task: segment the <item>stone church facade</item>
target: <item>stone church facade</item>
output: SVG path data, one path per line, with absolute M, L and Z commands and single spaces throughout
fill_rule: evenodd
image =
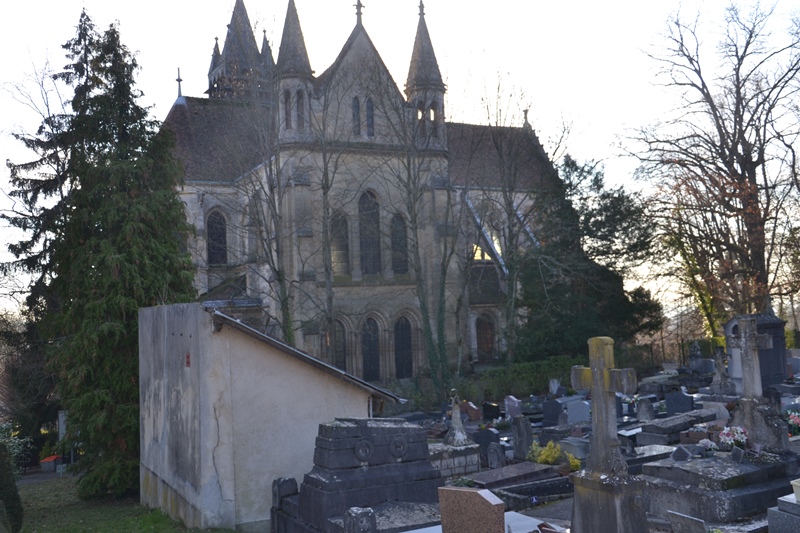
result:
M 450 363 L 488 361 L 501 357 L 505 349 L 501 339 L 510 316 L 507 305 L 514 286 L 508 258 L 535 245 L 536 192 L 557 183 L 556 172 L 528 122 L 514 128 L 450 123 L 445 114 L 445 89 L 420 1 L 419 21 L 404 91 L 399 90 L 366 31 L 358 1 L 355 27 L 332 65 L 317 76 L 311 69 L 295 1 L 289 0 L 277 61 L 265 36 L 259 49 L 243 0 L 236 0 L 225 42 L 214 46 L 205 99 L 179 95 L 164 124 L 176 136 L 176 152 L 186 171 L 181 196 L 196 232 L 188 245 L 197 269 L 195 284 L 207 306 L 220 308 L 253 326 L 368 381 L 387 382 L 426 374 L 426 341 L 444 334 Z M 434 325 L 426 335 L 425 320 Z

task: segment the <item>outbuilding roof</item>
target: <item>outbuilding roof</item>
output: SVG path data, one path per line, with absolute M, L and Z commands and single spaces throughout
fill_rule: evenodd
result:
M 367 391 L 373 396 L 390 402 L 404 404 L 406 400 L 386 390 L 371 384 L 359 378 L 289 345 L 271 336 L 264 334 L 240 321 L 217 310 L 209 310 L 212 315 L 215 327 L 220 329 L 226 325 L 246 334 L 255 339 L 281 351 L 287 355 L 295 358 L 360 389 Z

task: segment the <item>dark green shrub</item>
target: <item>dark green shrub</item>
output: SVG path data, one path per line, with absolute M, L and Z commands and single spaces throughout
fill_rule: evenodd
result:
M 4 444 L 0 443 L 0 500 L 3 504 L 10 532 L 17 533 L 21 530 L 23 519 L 23 509 L 21 499 L 18 492 L 14 475 L 11 455 L 8 449 Z

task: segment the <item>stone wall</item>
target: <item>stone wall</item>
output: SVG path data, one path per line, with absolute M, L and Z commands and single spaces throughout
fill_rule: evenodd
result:
M 453 477 L 459 477 L 478 472 L 480 471 L 480 458 L 479 447 L 477 444 L 463 447 L 453 447 L 442 444 L 429 444 L 430 458 L 432 465 L 441 472 L 442 477 L 448 478 Z

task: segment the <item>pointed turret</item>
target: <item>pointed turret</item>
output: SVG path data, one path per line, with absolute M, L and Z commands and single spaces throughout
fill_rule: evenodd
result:
M 266 36 L 266 30 L 264 30 L 263 35 L 261 50 L 261 60 L 262 68 L 267 76 L 270 78 L 275 69 L 275 63 L 273 58 L 272 51 Z
M 221 55 L 218 40 L 218 38 L 215 38 L 215 44 L 212 53 L 212 57 L 210 67 L 208 73 L 209 77 L 219 65 L 221 60 Z
M 406 94 L 409 95 L 413 92 L 431 90 L 444 92 L 445 88 L 433 48 L 424 15 L 424 5 L 421 0 L 420 7 L 419 21 L 406 84 Z
M 243 0 L 236 0 L 224 44 L 221 53 L 217 40 L 212 56 L 211 66 L 209 72 L 209 89 L 207 93 L 210 97 L 223 98 L 253 97 L 262 90 L 254 90 L 253 87 L 263 87 L 267 76 L 262 59 Z
M 416 142 L 420 148 L 440 149 L 447 150 L 446 130 L 444 120 L 444 95 L 446 88 L 443 82 L 425 19 L 424 4 L 420 1 L 419 21 L 412 54 L 406 86 L 406 94 L 407 100 L 417 111 L 417 127 Z
M 312 72 L 294 0 L 289 1 L 279 52 L 277 66 L 278 73 L 281 78 L 312 78 Z

